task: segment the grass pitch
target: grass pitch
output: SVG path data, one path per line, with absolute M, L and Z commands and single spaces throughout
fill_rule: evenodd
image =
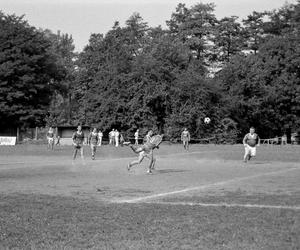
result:
M 51 151 L 40 145 L 19 145 L 15 147 L 0 147 L 0 249 L 300 249 L 300 219 L 300 146 L 272 147 L 260 146 L 256 159 L 246 164 L 242 163 L 243 149 L 241 145 L 230 146 L 192 145 L 190 152 L 185 152 L 180 145 L 162 145 L 156 153 L 157 165 L 153 175 L 146 175 L 147 161 L 127 172 L 126 164 L 136 157 L 128 147 L 115 148 L 108 146 L 98 148 L 96 161 L 90 159 L 89 147 L 85 148 L 85 160 L 78 159 L 73 163 L 71 159 L 72 151 L 71 147 L 61 147 Z

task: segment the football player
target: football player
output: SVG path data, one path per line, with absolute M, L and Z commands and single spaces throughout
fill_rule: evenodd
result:
M 245 163 L 251 159 L 251 157 L 257 156 L 256 155 L 256 146 L 259 146 L 260 144 L 260 140 L 259 136 L 255 133 L 255 131 L 254 127 L 251 127 L 250 130 L 250 132 L 246 134 L 243 140 L 243 144 L 245 148 L 244 161 Z
M 95 155 L 97 146 L 99 142 L 99 136 L 98 138 L 97 128 L 94 128 L 92 132 L 89 134 L 88 139 L 88 144 L 89 144 L 91 148 L 92 160 L 95 160 Z
M 147 133 L 146 138 L 146 140 L 144 144 L 139 146 L 129 144 L 132 150 L 139 155 L 138 159 L 129 163 L 127 167 L 128 172 L 130 170 L 132 166 L 140 164 L 144 159 L 145 157 L 149 159 L 150 163 L 148 167 L 147 173 L 151 174 L 155 164 L 156 160 L 156 159 L 153 155 L 153 151 L 155 148 L 159 148 L 159 144 L 160 144 L 162 140 L 162 136 L 160 135 L 153 136 L 153 131 L 151 130 Z
M 50 127 L 48 132 L 47 133 L 47 139 L 48 143 L 47 148 L 53 150 L 54 142 L 54 131 L 52 127 Z
M 84 159 L 83 145 L 84 139 L 85 138 L 84 134 L 82 130 L 82 127 L 80 125 L 77 127 L 77 131 L 73 134 L 72 138 L 74 147 L 73 160 L 75 160 L 77 153 L 78 149 L 79 150 L 81 154 L 81 158 Z

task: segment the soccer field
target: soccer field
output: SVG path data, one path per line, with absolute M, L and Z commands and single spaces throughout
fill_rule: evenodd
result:
M 147 159 L 139 167 L 134 167 L 128 172 L 126 168 L 127 163 L 136 157 L 128 147 L 115 148 L 107 145 L 97 149 L 96 161 L 91 160 L 89 148 L 85 146 L 85 161 L 78 158 L 72 163 L 72 147 L 59 147 L 52 151 L 47 150 L 45 145 L 18 145 L 14 147 L 0 147 L 0 249 L 300 249 L 300 146 L 259 146 L 256 159 L 246 164 L 242 162 L 243 152 L 243 145 L 224 146 L 206 145 L 192 145 L 189 152 L 185 152 L 180 145 L 163 145 L 155 153 L 157 158 L 156 167 L 152 175 L 146 174 Z

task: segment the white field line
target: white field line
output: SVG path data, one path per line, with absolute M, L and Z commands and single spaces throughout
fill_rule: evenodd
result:
M 185 193 L 192 191 L 202 190 L 213 187 L 220 186 L 228 184 L 245 180 L 254 179 L 260 177 L 271 175 L 274 175 L 291 171 L 298 170 L 300 169 L 299 167 L 294 167 L 292 168 L 270 172 L 250 176 L 234 178 L 232 179 L 208 184 L 195 187 L 188 188 L 180 190 L 162 193 L 146 196 L 136 198 L 127 200 L 117 200 L 113 202 L 120 203 L 136 203 L 143 202 L 148 200 L 155 199 L 168 196 Z
M 0 166 L 3 165 L 14 165 L 17 164 L 15 165 L 20 164 L 26 164 L 26 162 L 3 162 L 5 163 L 1 162 L 0 165 Z
M 173 205 L 178 206 L 176 205 L 189 206 L 193 206 L 212 207 L 221 207 L 236 208 L 234 207 L 241 208 L 255 208 L 278 209 L 298 210 L 300 210 L 300 206 L 295 206 L 275 205 L 268 205 L 254 204 L 250 204 L 224 203 L 211 203 L 191 202 L 166 202 L 154 201 L 152 202 L 146 202 L 143 204 L 150 204 L 169 205 Z

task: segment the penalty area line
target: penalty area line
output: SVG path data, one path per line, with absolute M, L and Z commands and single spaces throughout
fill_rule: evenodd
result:
M 211 207 L 217 207 L 236 208 L 245 208 L 264 209 L 279 209 L 296 210 L 300 210 L 300 206 L 294 206 L 276 205 L 272 205 L 252 204 L 247 204 L 227 203 L 211 203 L 191 202 L 165 202 L 156 201 L 152 202 L 144 202 L 144 204 L 149 204 L 168 205 L 174 205 L 174 206 L 178 205 L 187 206 L 192 206 Z
M 236 182 L 253 179 L 261 177 L 270 175 L 274 175 L 282 173 L 284 173 L 300 169 L 299 167 L 293 167 L 295 168 L 291 168 L 278 171 L 274 171 L 261 174 L 254 175 L 243 177 L 239 177 L 228 180 L 212 183 L 195 187 L 188 188 L 180 190 L 162 193 L 146 196 L 136 198 L 127 200 L 117 200 L 113 202 L 120 203 L 136 203 L 143 202 L 148 200 L 155 199 L 168 196 L 185 193 L 193 191 L 197 191 L 202 190 L 213 187 L 225 185 Z

